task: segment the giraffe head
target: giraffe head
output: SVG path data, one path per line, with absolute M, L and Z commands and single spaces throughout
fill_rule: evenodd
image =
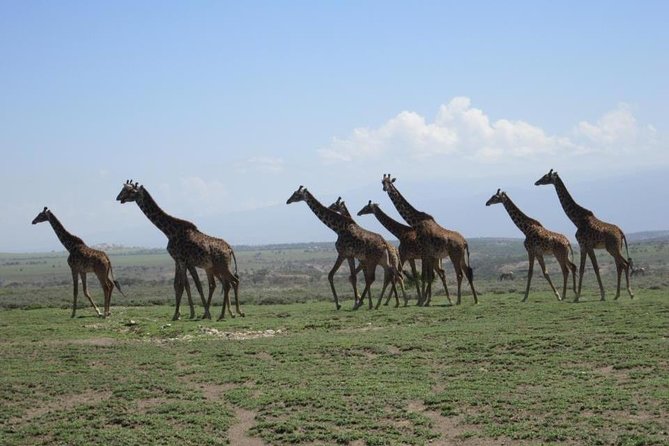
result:
M 43 222 L 48 221 L 50 212 L 46 206 L 45 206 L 43 210 L 33 219 L 32 223 L 33 225 L 39 223 Z
M 489 206 L 495 204 L 503 203 L 507 197 L 505 192 L 501 192 L 499 188 L 498 188 L 497 192 L 486 202 L 486 206 Z
M 392 188 L 392 183 L 396 182 L 396 178 L 391 178 L 391 174 L 384 174 L 382 181 L 383 189 L 384 192 L 386 192 Z
M 374 209 L 378 207 L 378 203 L 373 203 L 370 199 L 368 203 L 368 204 L 363 207 L 357 214 L 359 216 L 367 214 L 372 214 L 374 213 Z
M 295 202 L 304 201 L 306 200 L 307 189 L 300 185 L 298 189 L 293 193 L 287 201 L 286 204 L 290 204 Z
M 328 207 L 329 209 L 339 213 L 343 213 L 346 208 L 345 201 L 342 200 L 339 196 L 338 199 Z
M 543 185 L 555 184 L 555 182 L 558 177 L 558 173 L 553 171 L 553 169 L 550 169 L 550 170 L 547 174 L 543 176 L 538 180 L 535 183 L 536 186 Z
M 136 182 L 133 184 L 131 180 L 127 180 L 117 197 L 116 200 L 121 202 L 121 204 L 128 202 L 136 201 L 137 197 L 139 194 L 142 187 Z

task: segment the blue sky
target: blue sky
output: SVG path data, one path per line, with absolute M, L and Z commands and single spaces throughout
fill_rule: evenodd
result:
M 425 189 L 443 188 L 482 191 L 527 184 L 529 194 L 534 181 L 553 166 L 577 185 L 649 173 L 658 178 L 669 168 L 669 37 L 669 3 L 665 2 L 118 2 L 0 2 L 0 174 L 5 196 L 0 206 L 0 252 L 60 248 L 51 232 L 27 224 L 45 204 L 73 231 L 90 243 L 111 242 L 163 247 L 165 241 L 135 208 L 113 202 L 124 180 L 132 177 L 145 185 L 168 212 L 207 226 L 202 228 L 233 243 L 298 241 L 305 235 L 295 226 L 265 236 L 245 232 L 245 225 L 226 229 L 225 218 L 272 218 L 272 208 L 306 228 L 319 226 L 306 209 L 278 208 L 300 183 L 327 199 L 348 193 L 381 200 L 380 175 L 388 170 L 402 179 L 419 203 Z M 463 223 L 456 229 L 468 236 L 516 234 L 503 216 L 495 214 L 496 224 Z M 629 230 L 664 229 L 661 219 L 634 222 Z M 614 207 L 592 210 L 616 222 L 626 210 Z M 332 236 L 326 230 L 307 234 L 321 240 Z M 531 213 L 541 220 L 543 209 L 538 203 Z M 573 231 L 567 222 L 557 230 Z

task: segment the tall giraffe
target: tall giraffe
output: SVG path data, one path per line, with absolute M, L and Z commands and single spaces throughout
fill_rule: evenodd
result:
M 357 225 L 351 218 L 340 214 L 324 206 L 304 187 L 300 186 L 287 200 L 288 204 L 304 200 L 317 217 L 327 226 L 339 235 L 335 245 L 338 252 L 338 256 L 333 267 L 329 273 L 328 278 L 337 309 L 341 308 L 334 285 L 334 275 L 346 258 L 356 258 L 365 264 L 363 268 L 365 280 L 365 287 L 358 303 L 353 309 L 357 309 L 364 302 L 365 294 L 369 298 L 369 308 L 372 309 L 371 286 L 375 279 L 375 269 L 379 264 L 385 269 L 392 268 L 385 242 L 381 236 L 366 230 Z M 354 264 L 351 271 L 355 272 Z
M 377 203 L 373 203 L 370 199 L 368 203 L 359 211 L 357 215 L 374 214 L 378 221 L 399 240 L 400 272 L 405 262 L 409 262 L 415 281 L 418 299 L 418 305 L 425 305 L 429 307 L 431 296 L 422 296 L 416 268 L 415 259 L 422 259 L 424 254 L 417 241 L 417 234 L 415 229 L 410 226 L 405 225 L 393 219 L 384 212 Z M 449 294 L 445 278 L 445 273 L 440 264 L 442 259 L 431 259 L 431 263 L 435 271 L 441 279 L 449 303 L 452 303 Z
M 106 317 L 110 315 L 110 308 L 111 296 L 115 286 L 124 297 L 119 284 L 113 277 L 112 266 L 108 256 L 102 251 L 88 247 L 83 240 L 67 231 L 61 223 L 51 211 L 45 207 L 32 221 L 33 225 L 43 222 L 48 221 L 51 225 L 58 238 L 69 253 L 67 261 L 72 273 L 73 285 L 73 305 L 71 317 L 75 317 L 78 293 L 78 281 L 81 276 L 83 291 L 99 317 Z M 95 273 L 102 287 L 104 295 L 104 315 L 100 311 L 93 301 L 87 287 L 86 275 L 89 271 Z
M 217 277 L 223 286 L 224 298 L 222 311 L 218 321 L 225 317 L 226 306 L 231 317 L 234 317 L 230 307 L 229 290 L 233 289 L 237 314 L 244 316 L 239 306 L 238 295 L 239 279 L 237 273 L 237 264 L 234 252 L 229 244 L 222 239 L 213 237 L 200 232 L 194 224 L 188 221 L 176 218 L 168 214 L 161 209 L 143 185 L 126 181 L 116 199 L 123 204 L 134 201 L 151 222 L 168 237 L 167 251 L 175 261 L 175 273 L 174 284 L 176 304 L 173 320 L 178 320 L 180 316 L 179 308 L 182 295 L 185 287 L 188 295 L 190 308 L 190 317 L 194 318 L 195 314 L 189 291 L 186 272 L 190 271 L 202 297 L 205 310 L 204 318 L 211 318 L 209 310 Z M 195 267 L 203 268 L 207 274 L 209 285 L 209 294 L 206 303 L 195 271 Z M 233 263 L 235 271 L 230 270 Z
M 467 242 L 462 235 L 457 232 L 446 229 L 437 224 L 433 217 L 427 213 L 416 210 L 401 194 L 394 185 L 396 179 L 387 174 L 382 179 L 383 190 L 388 193 L 389 197 L 404 220 L 416 230 L 418 243 L 426 257 L 426 261 L 429 265 L 424 270 L 428 275 L 428 290 L 431 290 L 432 261 L 427 260 L 441 258 L 448 256 L 451 260 L 455 269 L 457 281 L 457 296 L 456 305 L 461 303 L 461 285 L 463 277 L 467 278 L 474 298 L 474 302 L 479 303 L 473 283 L 473 271 L 469 264 L 469 251 Z
M 378 308 L 388 284 L 392 281 L 395 281 L 395 286 L 399 285 L 403 294 L 404 306 L 408 306 L 408 299 L 405 291 L 401 274 L 401 268 L 399 250 L 391 243 L 384 239 L 393 271 L 389 270 L 384 270 L 384 280 L 382 290 L 377 305 Z M 352 216 L 345 203 L 339 196 L 338 199 L 328 207 L 330 209 L 352 219 Z M 365 267 L 361 261 L 355 272 L 356 274 Z M 395 289 L 396 307 L 399 307 L 399 297 Z M 392 296 L 392 291 L 388 296 L 384 305 L 388 305 L 389 301 Z M 355 275 L 350 279 L 355 281 Z
M 564 235 L 550 231 L 543 227 L 540 222 L 527 216 L 513 202 L 506 193 L 499 190 L 486 202 L 486 206 L 502 203 L 512 220 L 525 236 L 524 246 L 528 254 L 529 264 L 526 289 L 523 302 L 527 301 L 533 270 L 535 256 L 538 261 L 543 274 L 558 300 L 562 300 L 566 294 L 569 271 L 572 271 L 574 292 L 576 292 L 576 267 L 569 259 L 569 254 L 573 254 L 570 242 Z M 545 265 L 543 255 L 547 253 L 552 253 L 558 262 L 563 273 L 563 288 L 562 299 L 552 283 Z
M 581 292 L 586 259 L 586 254 L 590 257 L 600 289 L 600 300 L 605 300 L 605 291 L 603 286 L 594 249 L 605 249 L 613 256 L 617 271 L 617 290 L 615 299 L 619 299 L 622 272 L 625 272 L 627 290 L 631 298 L 635 297 L 630 286 L 629 276 L 631 260 L 628 249 L 625 235 L 618 226 L 599 220 L 593 212 L 577 204 L 571 196 L 557 172 L 551 170 L 534 183 L 538 186 L 553 184 L 564 211 L 577 228 L 576 236 L 580 249 L 579 283 L 575 301 L 579 300 Z M 623 241 L 627 252 L 627 260 L 622 254 Z

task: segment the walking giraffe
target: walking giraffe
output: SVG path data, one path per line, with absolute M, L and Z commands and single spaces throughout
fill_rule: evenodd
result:
M 229 290 L 233 289 L 237 314 L 244 316 L 239 306 L 238 295 L 239 279 L 237 273 L 237 265 L 234 252 L 228 243 L 221 239 L 204 234 L 191 222 L 173 217 L 162 210 L 151 196 L 144 186 L 127 181 L 116 198 L 123 204 L 134 201 L 151 222 L 168 237 L 167 251 L 175 261 L 175 272 L 174 283 L 176 306 L 173 320 L 180 319 L 180 302 L 185 287 L 189 299 L 190 313 L 191 318 L 195 317 L 194 309 L 188 286 L 186 272 L 190 271 L 202 298 L 205 309 L 204 318 L 211 318 L 209 311 L 213 293 L 216 286 L 216 277 L 222 283 L 224 295 L 223 307 L 218 321 L 225 317 L 226 305 L 230 316 L 234 318 L 230 306 Z M 209 285 L 209 294 L 206 303 L 195 271 L 195 267 L 203 268 L 207 274 Z M 234 261 L 234 272 L 230 269 Z
M 594 249 L 605 249 L 613 256 L 617 271 L 617 290 L 615 299 L 619 299 L 622 272 L 625 272 L 626 285 L 630 298 L 634 297 L 630 284 L 629 277 L 631 261 L 628 250 L 626 237 L 618 226 L 599 220 L 593 212 L 577 204 L 571 196 L 558 174 L 551 169 L 548 173 L 535 182 L 536 186 L 553 184 L 564 211 L 577 228 L 576 238 L 580 248 L 580 260 L 578 290 L 576 294 L 575 302 L 579 300 L 581 292 L 587 254 L 590 258 L 600 289 L 600 300 L 605 300 L 605 293 L 600 274 Z M 622 254 L 622 247 L 624 241 L 627 254 L 627 260 Z
M 401 270 L 400 257 L 398 248 L 384 239 L 391 264 L 396 273 L 390 274 L 392 270 L 384 269 L 384 280 L 382 290 L 377 305 L 378 308 L 388 284 L 392 281 L 395 281 L 395 286 L 399 285 L 403 294 L 404 306 L 408 306 L 408 299 L 405 292 Z M 352 219 L 352 216 L 345 203 L 339 196 L 337 200 L 328 207 L 328 208 Z M 355 270 L 355 274 L 361 270 L 365 267 L 361 261 L 359 265 Z M 396 307 L 399 307 L 399 297 L 395 289 Z M 387 305 L 392 296 L 391 292 L 383 305 Z M 349 279 L 356 281 L 355 275 Z
M 543 227 L 540 222 L 527 216 L 513 202 L 506 193 L 499 190 L 486 202 L 486 206 L 502 203 L 512 220 L 525 236 L 524 246 L 528 254 L 529 264 L 526 289 L 523 302 L 528 298 L 535 257 L 538 261 L 542 272 L 558 300 L 562 300 L 566 294 L 569 271 L 572 271 L 574 292 L 576 292 L 576 267 L 569 259 L 569 254 L 573 254 L 570 242 L 564 235 L 550 231 Z M 563 274 L 563 289 L 562 298 L 554 286 L 546 268 L 543 256 L 546 253 L 552 253 L 558 262 Z
M 418 243 L 425 255 L 424 261 L 428 264 L 423 270 L 429 293 L 431 290 L 432 262 L 428 259 L 438 259 L 448 256 L 451 260 L 455 269 L 457 281 L 457 296 L 456 305 L 461 303 L 461 285 L 463 277 L 467 278 L 474 298 L 474 302 L 479 303 L 473 283 L 473 271 L 469 263 L 469 251 L 467 242 L 462 235 L 457 232 L 448 230 L 438 225 L 431 215 L 417 210 L 404 198 L 394 185 L 395 179 L 388 174 L 383 176 L 382 184 L 384 191 L 388 193 L 389 197 L 404 220 L 416 230 Z
M 113 278 L 112 266 L 107 254 L 102 251 L 88 247 L 80 238 L 68 232 L 52 212 L 45 207 L 32 221 L 33 225 L 43 222 L 48 221 L 59 239 L 69 253 L 67 261 L 72 273 L 73 285 L 73 305 L 71 317 L 75 317 L 78 293 L 78 281 L 80 276 L 82 282 L 83 292 L 97 313 L 99 317 L 107 317 L 111 314 L 110 309 L 111 296 L 115 286 L 125 298 L 118 282 Z M 104 314 L 100 311 L 93 301 L 87 287 L 86 275 L 89 271 L 95 273 L 102 287 L 104 295 Z
M 365 287 L 359 301 L 353 308 L 358 309 L 367 294 L 369 302 L 369 308 L 372 309 L 371 286 L 375 279 L 375 270 L 377 265 L 381 265 L 385 269 L 392 268 L 385 242 L 381 236 L 366 230 L 357 225 L 351 218 L 340 214 L 324 206 L 304 187 L 300 186 L 289 198 L 286 203 L 290 204 L 304 200 L 317 217 L 327 226 L 339 235 L 335 245 L 338 252 L 338 256 L 333 267 L 329 273 L 328 278 L 337 309 L 341 308 L 334 285 L 334 275 L 345 259 L 356 258 L 365 264 L 363 268 L 365 280 Z M 355 265 L 352 265 L 352 273 L 355 273 Z M 395 288 L 394 282 L 391 288 Z
M 422 296 L 421 289 L 416 268 L 415 259 L 422 259 L 426 256 L 418 243 L 416 230 L 410 226 L 405 225 L 395 220 L 382 211 L 379 205 L 370 201 L 359 211 L 357 215 L 374 214 L 378 221 L 399 240 L 400 272 L 405 262 L 409 262 L 415 281 L 418 298 L 418 305 L 430 306 L 431 296 Z M 431 263 L 435 271 L 441 279 L 448 301 L 452 304 L 446 283 L 444 270 L 440 267 L 441 259 L 431 259 Z M 422 262 L 422 268 L 426 266 L 426 262 Z

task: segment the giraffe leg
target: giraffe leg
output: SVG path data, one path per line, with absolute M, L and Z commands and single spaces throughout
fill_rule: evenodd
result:
M 538 253 L 537 258 L 537 259 L 545 279 L 547 280 L 551 288 L 558 300 L 560 302 L 561 298 L 558 292 L 555 288 L 551 280 L 547 270 L 545 264 L 543 257 L 543 255 L 539 254 Z
M 93 301 L 87 287 L 86 273 L 84 272 L 80 272 L 80 277 L 81 277 L 83 293 L 88 300 L 91 305 L 95 310 L 97 314 L 98 317 L 103 317 L 103 315 L 100 311 L 99 309 Z M 106 292 L 104 282 L 101 281 L 101 284 L 106 295 Z
M 629 261 L 622 256 L 615 248 L 611 249 L 606 248 L 609 252 L 614 258 L 616 264 L 617 272 L 617 292 L 615 298 L 617 300 L 620 294 L 620 290 L 621 276 L 624 270 L 625 275 L 627 290 L 631 298 L 635 297 L 630 286 L 629 275 L 630 265 Z
M 210 319 L 208 304 L 206 298 L 205 300 L 203 289 L 199 276 L 195 267 L 188 265 L 188 271 L 189 271 L 199 295 L 200 295 L 201 301 L 205 311 L 202 319 Z M 209 292 L 213 294 L 213 290 L 211 289 L 212 283 L 208 276 L 209 282 Z M 215 289 L 215 279 L 213 283 Z
M 528 260 L 529 262 L 526 289 L 524 297 L 521 302 L 525 302 L 527 300 L 529 293 L 532 275 L 533 275 L 534 259 L 534 254 L 530 251 L 528 251 Z
M 601 278 L 599 270 L 598 264 L 594 250 L 593 248 L 588 251 L 589 258 L 590 257 L 597 280 L 599 285 L 600 291 L 600 301 L 605 301 L 605 292 Z
M 223 303 L 222 307 L 221 314 L 217 320 L 220 321 L 225 319 L 226 306 L 231 317 L 235 317 L 234 316 L 231 311 L 230 306 L 230 299 L 229 294 L 231 287 L 230 283 L 224 280 L 222 283 L 224 297 L 223 298 Z
M 452 306 L 452 301 L 450 297 L 446 281 L 445 274 L 445 270 L 439 265 L 439 261 L 434 265 L 434 269 L 437 273 L 440 278 L 445 290 L 446 297 L 450 305 L 451 304 Z
M 582 289 L 582 285 L 584 274 L 585 269 L 586 257 L 587 248 L 581 245 L 580 252 L 580 260 L 579 273 L 578 290 L 575 297 L 574 302 L 578 302 L 579 301 Z
M 355 266 L 355 258 L 350 256 L 347 260 L 349 265 L 350 273 L 349 280 L 353 289 L 355 302 L 359 301 L 359 297 L 357 287 L 357 273 L 362 267 L 362 263 L 357 269 Z
M 179 308 L 184 289 L 185 267 L 176 261 L 175 266 L 175 275 L 174 279 L 175 299 L 175 312 L 173 316 L 172 320 L 175 321 L 180 319 L 180 313 Z
M 213 296 L 216 286 L 216 279 L 214 274 L 211 269 L 204 269 L 207 276 L 208 286 L 208 296 L 206 302 L 204 300 L 203 303 L 205 311 L 202 319 L 207 319 L 211 320 L 211 316 L 210 309 Z M 199 281 L 199 277 L 197 281 L 194 279 L 195 282 Z
M 239 303 L 238 293 L 239 289 L 239 280 L 237 276 L 230 272 L 231 277 L 229 281 L 231 282 L 233 290 L 233 292 L 235 300 L 235 305 L 236 309 L 235 310 L 238 315 L 242 317 L 245 317 L 245 313 L 241 311 Z M 230 305 L 228 302 L 228 306 Z
M 71 315 L 71 319 L 75 317 L 77 303 L 78 291 L 78 280 L 79 282 L 78 274 L 73 268 L 71 272 L 72 273 L 73 283 L 73 306 Z
M 187 275 L 185 275 L 184 284 L 185 291 L 187 296 L 190 311 L 189 318 L 190 319 L 194 319 L 195 315 L 194 306 L 191 293 L 190 286 Z
M 435 259 L 431 259 L 424 261 L 422 266 L 423 284 L 423 297 L 422 306 L 429 306 L 431 302 L 432 292 L 432 283 L 434 279 L 434 265 Z
M 108 271 L 105 267 L 105 269 L 97 269 L 95 273 L 98 279 L 103 290 L 104 300 L 103 314 L 101 315 L 105 318 L 111 315 L 110 311 L 110 307 L 111 297 L 113 291 L 114 285 L 113 281 L 108 277 Z M 88 293 L 86 288 L 84 292 L 88 298 L 91 303 L 93 303 L 92 299 Z
M 341 307 L 339 303 L 336 291 L 334 285 L 334 276 L 337 271 L 343 262 L 345 258 L 343 256 L 339 255 L 333 267 L 329 273 L 328 278 L 333 295 L 337 309 L 338 311 Z
M 569 265 L 568 267 L 569 262 L 568 258 L 561 254 L 559 255 L 554 255 L 559 264 L 563 275 L 563 286 L 562 301 L 566 298 L 567 287 L 569 275 Z
M 471 289 L 475 305 L 476 304 L 478 304 L 478 298 L 473 282 L 473 270 L 465 261 L 463 255 L 462 260 L 462 270 L 464 274 L 467 279 Z
M 423 258 L 421 261 L 421 293 L 419 301 L 417 305 L 422 307 L 427 299 L 427 292 L 428 276 L 427 269 L 431 267 L 430 259 Z
M 389 267 L 384 266 L 384 277 L 382 289 L 380 294 L 375 308 L 378 309 L 380 305 L 388 285 L 392 283 L 392 276 Z M 394 288 L 394 283 L 389 292 L 388 297 L 384 305 L 388 305 L 389 301 L 392 296 L 392 288 Z
M 417 293 L 417 303 L 421 303 L 421 292 L 418 273 L 417 272 L 415 261 L 414 259 L 410 259 L 409 262 L 412 272 L 414 279 L 415 284 Z
M 367 297 L 368 299 L 368 309 L 372 310 L 373 306 L 371 292 L 371 285 L 375 279 L 375 271 L 376 263 L 370 261 L 366 266 L 365 270 L 366 270 L 365 278 L 366 282 L 366 287 L 368 291 Z

